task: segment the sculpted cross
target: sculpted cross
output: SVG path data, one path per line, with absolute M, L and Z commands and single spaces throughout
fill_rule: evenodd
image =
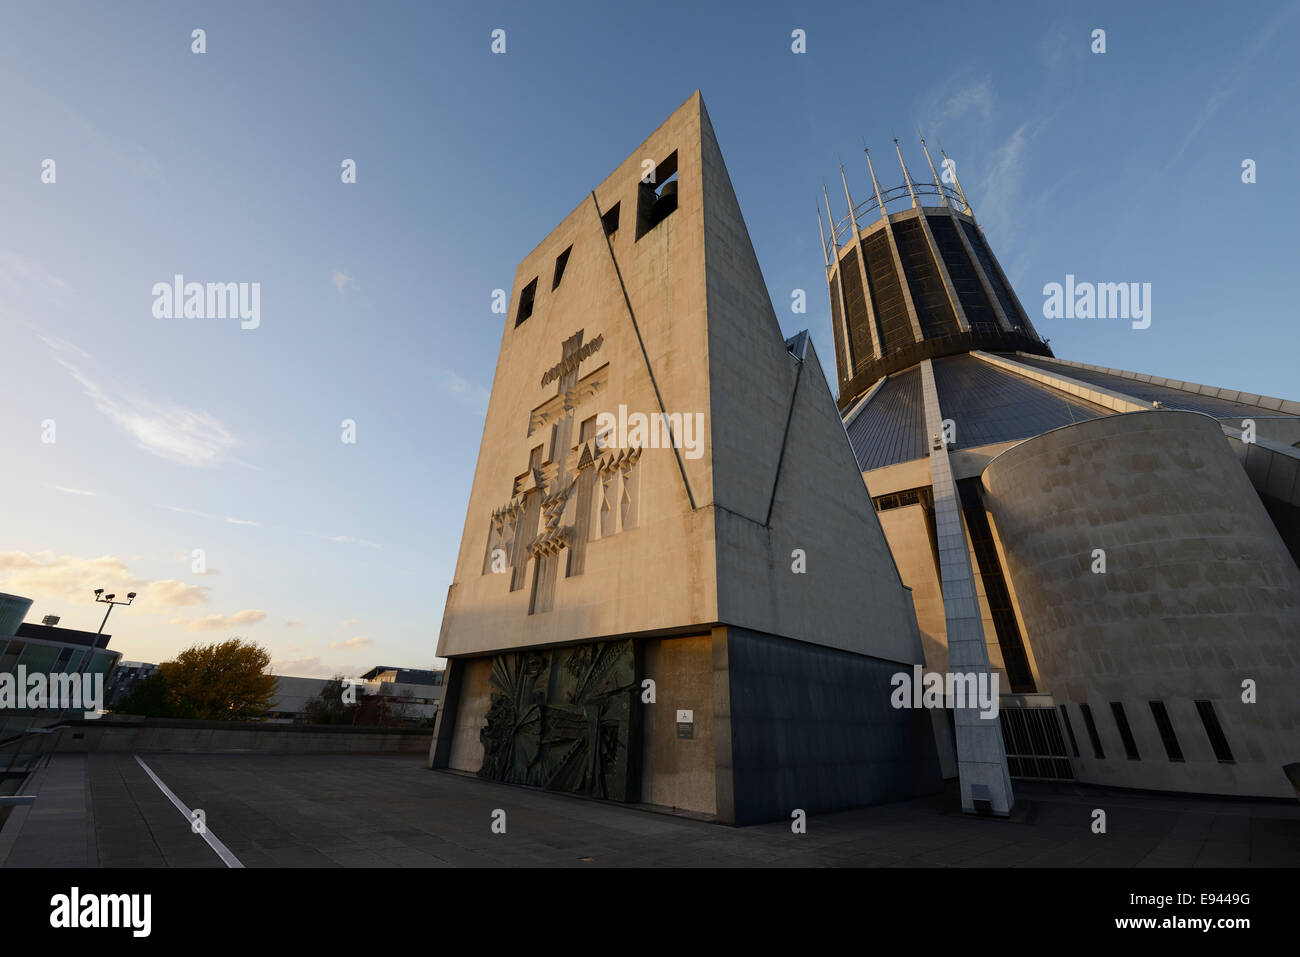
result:
M 605 377 L 589 377 L 581 386 L 579 374 L 582 362 L 599 350 L 604 340 L 600 335 L 584 346 L 582 329 L 563 342 L 560 361 L 545 372 L 540 385 L 556 384 L 554 396 L 530 414 L 529 436 L 544 435 L 549 424 L 549 442 L 532 447 L 527 470 L 514 479 L 510 504 L 494 513 L 489 538 L 489 563 L 494 546 L 510 564 L 511 591 L 524 587 L 531 558 L 534 568 L 530 613 L 550 610 L 558 577 L 559 551 L 570 547 L 567 575 L 581 574 L 591 508 L 591 490 L 594 483 L 594 463 L 586 459 L 570 463 L 573 434 L 573 413 L 578 404 L 601 388 Z M 560 523 L 574 486 L 578 486 L 576 525 L 562 527 Z M 586 471 L 590 476 L 573 475 Z M 581 441 L 595 437 L 583 435 Z

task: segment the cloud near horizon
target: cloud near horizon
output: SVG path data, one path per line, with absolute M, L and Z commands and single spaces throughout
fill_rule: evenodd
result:
M 56 556 L 50 552 L 32 553 L 12 551 L 0 553 L 0 582 L 6 590 L 35 600 L 91 598 L 96 587 L 122 596 L 134 590 L 144 610 L 194 606 L 209 602 L 208 588 L 170 579 L 153 581 L 131 574 L 123 560 L 112 556 L 87 559 L 70 556 Z
M 368 647 L 373 644 L 373 640 L 366 637 L 356 636 L 341 642 L 333 642 L 328 646 L 332 650 L 355 650 Z
M 257 609 L 246 609 L 231 615 L 222 615 L 218 614 L 196 619 L 190 619 L 179 617 L 171 619 L 169 625 L 182 625 L 189 631 L 223 630 L 244 625 L 252 625 L 262 622 L 267 616 L 267 612 Z
M 313 656 L 296 659 L 274 659 L 271 664 L 271 672 L 278 676 L 295 677 L 333 678 L 339 674 L 347 674 L 346 669 L 337 668 L 327 665 L 318 657 Z

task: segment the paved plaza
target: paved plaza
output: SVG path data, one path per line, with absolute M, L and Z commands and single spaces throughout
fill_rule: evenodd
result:
M 498 784 L 448 772 L 430 772 L 419 757 L 406 756 L 207 754 L 110 754 L 58 754 L 26 789 L 38 797 L 33 806 L 14 809 L 0 834 L 0 867 L 226 867 L 233 860 L 246 867 L 651 866 L 825 866 L 1294 867 L 1300 864 L 1300 806 L 1279 802 L 1224 800 L 1128 793 L 1073 785 L 1019 782 L 1017 811 L 1010 821 L 961 815 L 954 794 L 810 817 L 804 835 L 782 822 L 737 829 L 672 814 Z M 188 817 L 146 772 L 145 765 L 185 808 L 202 812 L 211 842 L 195 832 Z M 1093 809 L 1107 811 L 1107 834 L 1091 833 Z M 493 834 L 493 813 L 505 810 L 506 834 Z

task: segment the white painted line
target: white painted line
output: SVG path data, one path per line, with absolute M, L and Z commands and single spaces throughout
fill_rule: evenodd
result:
M 136 761 L 151 779 L 171 802 L 185 817 L 187 824 L 193 821 L 193 813 L 159 778 L 138 755 L 133 755 Z M 245 868 L 241 861 L 205 826 L 201 834 L 204 839 L 225 864 L 229 868 Z

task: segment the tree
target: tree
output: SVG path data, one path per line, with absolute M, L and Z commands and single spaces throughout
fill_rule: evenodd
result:
M 169 701 L 167 681 L 165 675 L 158 671 L 139 682 L 112 710 L 117 713 L 168 718 L 182 716 L 176 714 Z
M 388 705 L 379 694 L 366 694 L 361 690 L 359 681 L 353 693 L 354 703 L 344 703 L 344 693 L 345 681 L 354 683 L 356 679 L 347 679 L 342 675 L 338 675 L 324 684 L 320 693 L 306 702 L 304 708 L 306 724 L 323 724 L 370 726 L 381 726 L 392 723 L 392 715 Z
M 305 722 L 311 724 L 353 724 L 355 716 L 356 705 L 344 704 L 343 697 L 345 676 L 337 673 L 334 678 L 324 684 L 320 693 L 315 697 L 310 699 L 304 704 Z
M 176 659 L 162 663 L 158 668 L 166 683 L 166 702 L 178 714 L 204 720 L 246 720 L 264 715 L 275 692 L 275 677 L 265 672 L 271 661 L 268 651 L 255 643 L 235 637 L 223 642 L 192 646 L 179 654 Z
M 388 705 L 380 694 L 364 694 L 359 697 L 355 710 L 354 724 L 362 726 L 382 726 L 392 723 L 392 716 Z

